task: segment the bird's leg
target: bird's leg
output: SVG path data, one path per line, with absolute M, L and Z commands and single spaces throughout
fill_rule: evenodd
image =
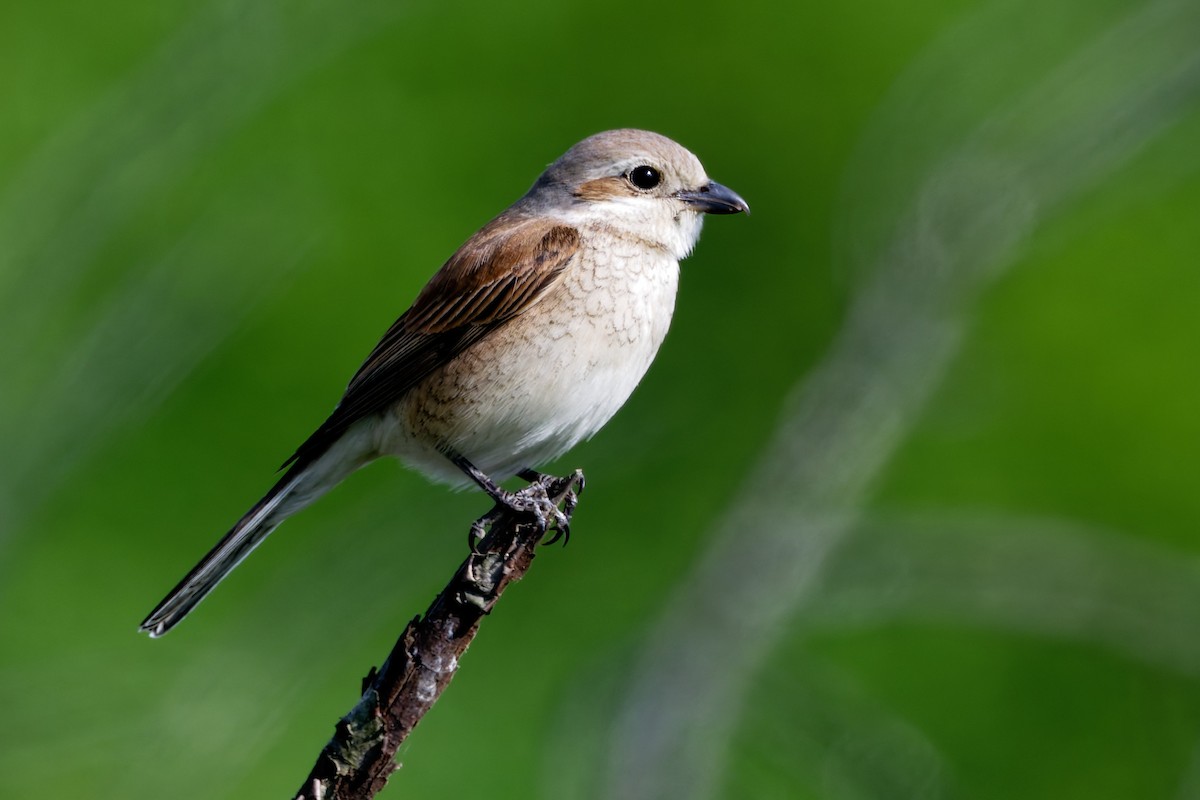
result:
M 496 504 L 488 513 L 479 518 L 472 524 L 469 534 L 469 543 L 473 551 L 488 528 L 498 520 L 506 509 L 531 517 L 543 532 L 553 527 L 557 533 L 552 541 L 558 539 L 569 526 L 569 515 L 558 507 L 558 498 L 565 500 L 566 493 L 574 493 L 574 486 L 581 483 L 582 473 L 567 479 L 536 480 L 524 489 L 515 493 L 505 490 L 463 456 L 456 453 L 446 453 L 451 461 L 457 466 L 494 500 Z M 570 509 L 574 509 L 574 502 L 570 502 Z

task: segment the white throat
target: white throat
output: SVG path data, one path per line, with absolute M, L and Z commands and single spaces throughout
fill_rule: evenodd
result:
M 685 259 L 692 252 L 699 238 L 705 215 L 685 209 L 673 208 L 670 204 L 659 201 L 648 202 L 641 198 L 619 198 L 583 207 L 575 206 L 555 215 L 566 223 L 582 228 L 588 228 L 599 224 L 617 231 L 621 234 L 665 250 L 677 261 Z

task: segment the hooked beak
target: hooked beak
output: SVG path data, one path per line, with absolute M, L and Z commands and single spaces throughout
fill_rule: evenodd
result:
M 749 214 L 749 206 L 737 193 L 718 183 L 710 181 L 697 191 L 679 191 L 676 196 L 700 212 L 714 214 L 733 214 L 743 212 Z

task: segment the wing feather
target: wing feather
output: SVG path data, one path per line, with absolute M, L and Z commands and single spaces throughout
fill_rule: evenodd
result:
M 579 248 L 580 236 L 575 227 L 539 218 L 516 220 L 502 215 L 476 234 L 454 254 L 424 288 L 410 309 L 398 318 L 357 371 L 335 410 L 283 465 L 308 463 L 320 457 L 354 422 L 387 409 L 424 378 L 500 326 L 525 311 L 555 285 Z

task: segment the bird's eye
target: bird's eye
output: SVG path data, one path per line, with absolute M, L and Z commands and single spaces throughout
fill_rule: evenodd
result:
M 654 188 L 661 182 L 662 176 L 658 170 L 648 165 L 634 167 L 628 174 L 628 180 L 637 188 L 643 190 L 649 190 Z

